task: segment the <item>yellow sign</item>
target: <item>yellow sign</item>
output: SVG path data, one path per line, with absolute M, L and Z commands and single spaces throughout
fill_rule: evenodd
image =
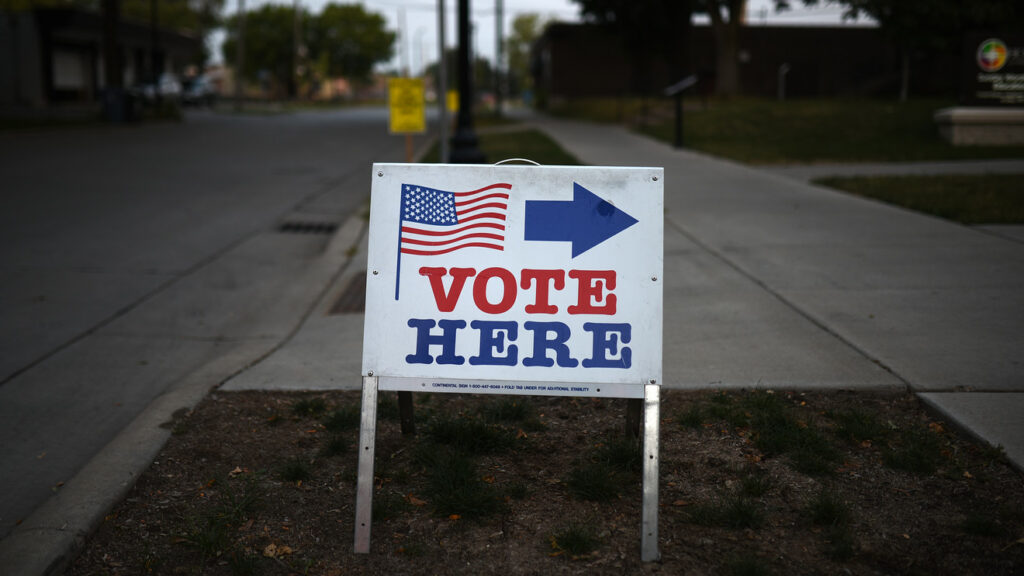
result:
M 448 111 L 453 113 L 458 112 L 459 108 L 459 98 L 457 90 L 447 90 L 447 107 Z
M 423 80 L 418 78 L 390 78 L 388 85 L 390 117 L 389 128 L 391 133 L 424 133 L 426 128 Z

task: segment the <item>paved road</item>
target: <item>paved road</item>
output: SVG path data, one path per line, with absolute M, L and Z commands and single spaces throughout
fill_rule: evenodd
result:
M 0 525 L 0 539 L 87 462 L 156 397 L 213 360 L 232 357 L 242 364 L 266 353 L 290 332 L 334 272 L 323 262 L 329 235 L 276 233 L 280 221 L 339 222 L 361 208 L 368 191 L 371 161 L 401 161 L 404 141 L 386 133 L 386 110 L 361 109 L 275 116 L 243 116 L 191 113 L 183 124 L 91 128 L 0 135 L 0 319 Z

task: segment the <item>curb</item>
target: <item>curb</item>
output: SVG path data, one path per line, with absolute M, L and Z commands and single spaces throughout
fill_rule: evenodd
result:
M 0 542 L 0 565 L 5 573 L 47 576 L 61 574 L 77 556 L 88 538 L 100 525 L 108 512 L 127 495 L 143 472 L 149 467 L 169 438 L 177 418 L 195 408 L 212 390 L 274 352 L 290 339 L 349 265 L 365 229 L 361 212 L 349 217 L 330 240 L 321 257 L 337 263 L 338 271 L 334 273 L 285 337 L 279 342 L 242 341 L 172 385 L 169 390 L 156 398 L 108 444 L 102 449 L 56 494 L 48 499 Z

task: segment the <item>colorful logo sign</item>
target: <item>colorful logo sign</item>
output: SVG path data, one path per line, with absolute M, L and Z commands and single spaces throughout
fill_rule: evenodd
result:
M 998 39 L 993 38 L 983 41 L 979 46 L 977 52 L 977 62 L 980 68 L 986 72 L 995 72 L 1003 68 L 1006 63 L 1008 51 L 1005 43 Z

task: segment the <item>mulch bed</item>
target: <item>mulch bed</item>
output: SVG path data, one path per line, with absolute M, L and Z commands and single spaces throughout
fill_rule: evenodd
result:
M 391 393 L 379 410 L 371 554 L 353 555 L 359 395 L 355 392 L 309 393 L 214 393 L 178 421 L 170 441 L 124 502 L 112 510 L 67 574 L 500 574 L 504 576 L 534 574 L 1024 574 L 1024 478 L 994 449 L 975 443 L 930 414 L 912 394 L 663 391 L 660 484 L 660 562 L 640 562 L 640 473 L 634 464 L 609 455 L 625 436 L 626 400 L 450 395 L 415 395 L 419 435 L 402 437 Z M 494 445 L 478 444 L 470 456 L 472 483 L 458 489 L 484 496 L 468 504 L 438 496 L 433 465 L 441 455 L 461 454 L 445 427 L 471 421 L 496 434 Z M 775 416 L 759 416 L 758 405 L 784 411 L 798 448 L 771 446 L 766 427 Z M 588 474 L 611 477 L 613 494 L 592 500 L 579 494 Z M 913 439 L 935 453 L 914 456 L 906 451 Z M 875 428 L 856 433 L 858 418 Z M 571 539 L 581 539 L 593 549 L 581 551 Z M 824 455 L 824 467 L 804 458 Z

